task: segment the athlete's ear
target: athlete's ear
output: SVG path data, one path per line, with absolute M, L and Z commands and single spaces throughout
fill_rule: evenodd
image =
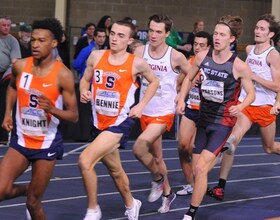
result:
M 58 45 L 58 41 L 55 39 L 53 39 L 52 42 L 52 48 L 56 48 Z
M 276 34 L 273 32 L 269 32 L 269 36 L 271 40 L 274 36 Z
M 134 38 L 130 37 L 128 43 L 129 46 L 134 40 Z
M 230 43 L 232 43 L 236 41 L 236 37 L 233 35 L 231 35 L 230 39 Z

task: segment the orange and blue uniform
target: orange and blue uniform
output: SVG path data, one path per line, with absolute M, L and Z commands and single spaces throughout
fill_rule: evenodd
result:
M 44 77 L 38 77 L 32 74 L 33 56 L 26 59 L 26 64 L 22 71 L 18 76 L 16 81 L 17 95 L 17 99 L 15 119 L 15 124 L 11 138 L 11 146 L 28 157 L 36 151 L 36 155 L 40 152 L 47 152 L 46 159 L 61 158 L 61 149 L 58 152 L 56 148 L 62 148 L 62 136 L 58 130 L 59 120 L 54 116 L 40 108 L 38 104 L 38 97 L 42 95 L 46 96 L 51 102 L 51 104 L 57 108 L 62 109 L 63 107 L 63 103 L 62 96 L 57 85 L 57 77 L 59 70 L 62 66 L 62 62 L 55 62 L 53 69 Z M 32 157 L 28 159 L 37 159 L 39 158 Z
M 117 65 L 112 65 L 109 61 L 110 50 L 105 50 L 100 60 L 94 68 L 94 74 L 92 82 L 92 101 L 93 126 L 100 131 L 107 130 L 117 133 L 122 133 L 126 136 L 128 136 L 131 127 L 133 123 L 133 119 L 128 116 L 131 107 L 135 102 L 135 92 L 137 88 L 137 84 L 133 77 L 132 68 L 135 55 L 129 53 L 127 60 L 123 64 Z

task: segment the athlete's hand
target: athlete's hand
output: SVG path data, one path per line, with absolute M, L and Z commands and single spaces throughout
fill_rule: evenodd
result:
M 9 132 L 13 129 L 13 121 L 12 116 L 8 116 L 4 117 L 2 125 L 2 128 Z
M 272 108 L 271 107 L 270 114 L 277 115 L 279 114 L 280 110 L 280 103 L 276 102 Z
M 80 95 L 80 100 L 82 103 L 86 103 L 90 101 L 91 100 L 91 96 L 92 96 L 90 91 L 88 90 L 83 90 Z
M 176 104 L 178 104 L 176 106 L 176 110 L 177 114 L 183 115 L 185 112 L 185 101 L 178 100 Z
M 239 105 L 234 105 L 230 107 L 229 110 L 231 116 L 235 117 L 239 116 L 238 115 L 241 111 L 242 110 Z
M 53 106 L 48 98 L 42 94 L 43 95 L 38 96 L 38 103 L 40 108 L 44 110 L 46 111 L 44 112 L 51 113 L 52 110 L 54 106 Z
M 142 116 L 143 108 L 140 104 L 138 104 L 133 107 L 131 109 L 129 113 L 129 117 L 136 118 L 140 118 Z

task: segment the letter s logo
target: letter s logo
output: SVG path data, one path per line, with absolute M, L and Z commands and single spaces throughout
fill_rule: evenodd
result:
M 29 106 L 33 108 L 36 108 L 38 106 L 38 102 L 37 95 L 31 94 L 30 97 Z
M 114 88 L 115 82 L 114 84 L 115 80 L 114 77 L 110 76 L 108 76 L 106 82 L 106 87 L 111 89 Z

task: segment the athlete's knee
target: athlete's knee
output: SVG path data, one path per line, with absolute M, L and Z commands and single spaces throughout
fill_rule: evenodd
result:
M 133 153 L 137 159 L 141 159 L 147 152 L 148 154 L 149 147 L 151 143 L 147 140 L 143 139 L 138 139 L 134 145 L 133 149 Z
M 6 187 L 4 187 L 0 186 L 0 201 L 2 201 L 10 197 L 8 196 L 11 194 L 12 190 L 12 186 Z
M 178 148 L 178 152 L 180 160 L 185 163 L 190 163 L 191 161 L 192 155 L 192 151 L 188 149 L 184 148 Z
M 38 210 L 41 206 L 41 199 L 42 197 L 38 195 L 37 195 L 32 192 L 33 193 L 28 193 L 26 203 L 26 205 L 29 211 L 34 212 Z
M 86 155 L 82 153 L 79 157 L 78 164 L 79 168 L 81 169 L 79 170 L 88 170 L 92 169 L 92 163 Z

